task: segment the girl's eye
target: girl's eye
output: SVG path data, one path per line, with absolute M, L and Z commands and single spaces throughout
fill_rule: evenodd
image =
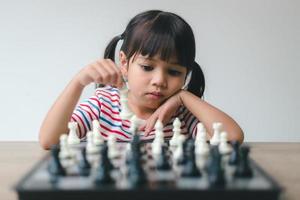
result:
M 140 65 L 143 70 L 145 71 L 149 71 L 153 70 L 153 67 L 151 66 L 144 65 Z
M 183 73 L 181 72 L 176 70 L 170 69 L 169 68 L 168 73 L 172 76 L 179 76 Z

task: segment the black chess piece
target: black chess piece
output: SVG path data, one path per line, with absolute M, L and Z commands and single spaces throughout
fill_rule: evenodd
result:
M 176 164 L 181 165 L 187 164 L 186 163 L 188 159 L 188 146 L 189 142 L 191 139 L 192 138 L 188 138 L 183 142 L 182 146 L 183 144 L 183 154 L 181 158 L 177 161 L 178 163 Z
M 156 164 L 157 164 L 156 168 L 159 170 L 170 170 L 171 168 L 171 166 L 168 160 L 167 153 L 167 146 L 163 145 L 161 147 L 161 154 L 159 156 Z
M 60 150 L 59 145 L 52 145 L 51 150 L 51 158 L 48 167 L 48 171 L 50 175 L 50 182 L 54 183 L 55 182 L 57 181 L 59 176 L 65 176 L 66 174 L 66 172 L 61 163 L 59 158 L 59 154 Z
M 249 164 L 249 156 L 250 148 L 247 146 L 242 146 L 240 149 L 240 160 L 237 166 L 236 170 L 234 174 L 236 177 L 249 178 L 253 176 L 253 173 L 251 168 Z
M 192 140 L 190 140 L 187 145 L 187 160 L 186 164 L 185 164 L 181 175 L 184 177 L 199 177 L 201 176 L 201 172 L 200 171 L 196 165 L 195 152 L 195 148 L 194 141 Z
M 222 164 L 222 155 L 219 153 L 218 146 L 214 146 L 211 150 L 211 155 L 208 172 L 208 179 L 211 187 L 223 187 L 225 184 L 224 170 Z
M 106 143 L 103 143 L 105 144 L 101 147 L 100 154 L 100 160 L 99 165 L 97 169 L 95 181 L 94 181 L 96 185 L 110 184 L 115 182 L 114 181 L 112 178 L 110 173 L 112 169 L 111 163 L 108 157 L 108 148 Z
M 81 159 L 79 165 L 79 174 L 83 176 L 88 176 L 90 173 L 91 166 L 88 161 L 86 155 L 86 149 L 85 146 L 82 150 L 81 148 Z
M 230 155 L 229 160 L 229 165 L 237 165 L 239 161 L 240 157 L 239 155 L 239 151 L 240 145 L 238 141 L 234 141 L 230 144 L 232 144 L 233 150 Z

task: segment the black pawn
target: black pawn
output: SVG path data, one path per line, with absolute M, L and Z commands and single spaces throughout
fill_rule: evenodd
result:
M 169 162 L 168 163 L 167 152 L 167 146 L 163 145 L 161 146 L 162 150 L 161 152 L 162 152 L 159 156 L 157 162 L 157 169 L 160 170 L 170 170 L 171 168 L 171 166 Z
M 242 146 L 240 150 L 240 162 L 238 164 L 234 175 L 237 177 L 239 177 L 248 178 L 253 176 L 253 173 L 250 167 L 249 162 L 249 152 L 250 150 L 248 146 Z
M 211 155 L 211 160 L 209 166 L 208 172 L 208 176 L 209 182 L 211 187 L 222 187 L 225 185 L 225 181 L 224 172 L 222 164 L 222 157 L 218 150 L 218 146 L 216 146 L 212 148 Z
M 240 145 L 238 141 L 234 141 L 230 144 L 232 144 L 233 150 L 230 155 L 229 161 L 229 165 L 237 165 L 239 161 L 240 157 L 239 159 L 240 155 L 239 157 L 239 149 Z
M 193 140 L 189 140 L 188 144 L 187 145 L 187 159 L 186 164 L 185 164 L 182 172 L 182 176 L 185 177 L 200 177 L 201 175 L 200 171 L 196 165 L 195 153 L 195 149 L 194 142 Z
M 112 168 L 111 165 L 111 163 L 108 157 L 108 148 L 106 143 L 103 143 L 105 144 L 101 147 L 100 154 L 100 161 L 99 165 L 97 169 L 95 181 L 96 186 L 97 185 L 110 184 L 114 182 L 114 181 L 112 178 L 110 173 Z
M 86 148 L 83 148 L 81 151 L 81 159 L 79 165 L 79 174 L 83 176 L 88 176 L 90 173 L 91 166 L 88 161 L 86 155 Z
M 66 175 L 66 172 L 62 165 L 60 161 L 59 156 L 60 149 L 58 145 L 53 145 L 51 148 L 51 159 L 48 168 L 48 170 L 51 175 L 64 176 Z

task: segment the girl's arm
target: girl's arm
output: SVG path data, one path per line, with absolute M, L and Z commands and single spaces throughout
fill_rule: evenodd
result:
M 73 112 L 78 101 L 85 86 L 92 82 L 104 84 L 110 84 L 121 88 L 123 84 L 121 76 L 121 72 L 112 60 L 108 59 L 101 59 L 83 68 L 71 81 L 63 91 L 51 108 L 48 112 L 41 126 L 39 134 L 39 141 L 41 146 L 45 149 L 49 149 L 53 144 L 58 144 L 60 135 L 64 133 L 68 133 L 67 125 L 71 118 Z
M 211 138 L 213 134 L 212 125 L 215 122 L 221 122 L 223 125 L 223 130 L 227 132 L 228 134 L 228 139 L 231 140 L 237 140 L 241 143 L 242 143 L 244 139 L 244 135 L 242 130 L 238 124 L 229 116 L 225 113 L 206 102 L 193 94 L 187 91 L 183 90 L 181 90 L 178 94 L 183 105 L 200 121 L 205 125 L 207 132 Z

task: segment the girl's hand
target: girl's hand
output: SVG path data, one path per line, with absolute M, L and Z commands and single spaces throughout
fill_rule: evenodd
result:
M 111 59 L 99 59 L 83 68 L 75 77 L 75 79 L 80 85 L 84 87 L 92 82 L 99 83 L 99 84 L 112 85 L 121 88 L 123 84 L 121 71 Z
M 148 136 L 151 131 L 154 127 L 157 120 L 160 120 L 164 126 L 167 122 L 168 122 L 177 110 L 180 105 L 182 105 L 182 102 L 180 98 L 179 92 L 176 93 L 176 94 L 170 97 L 153 113 L 147 120 L 145 124 L 140 127 L 140 130 L 145 130 L 144 132 L 145 136 Z

